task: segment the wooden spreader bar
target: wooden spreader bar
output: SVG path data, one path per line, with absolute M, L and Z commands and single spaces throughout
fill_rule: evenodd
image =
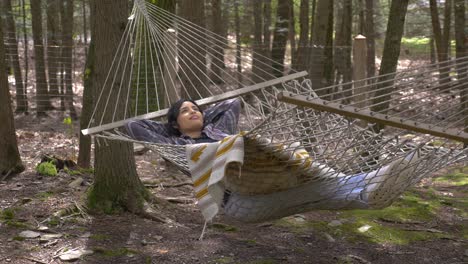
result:
M 200 106 L 219 102 L 225 100 L 233 98 L 271 86 L 288 81 L 290 81 L 302 77 L 306 76 L 308 73 L 304 71 L 299 72 L 288 75 L 249 86 L 217 95 L 197 100 L 196 101 Z M 137 116 L 123 120 L 81 130 L 84 135 L 90 135 L 98 133 L 104 131 L 120 127 L 122 126 L 131 120 L 147 119 L 151 119 L 161 117 L 167 114 L 168 109 L 161 110 Z
M 331 102 L 317 98 L 313 98 L 288 92 L 282 92 L 277 95 L 277 100 L 284 102 L 300 106 L 309 107 L 317 110 L 329 112 L 349 117 L 356 118 L 370 122 L 382 124 L 403 129 L 405 129 L 421 133 L 463 142 L 464 144 L 468 144 L 468 134 L 462 130 L 452 129 L 448 129 L 424 123 L 393 117 L 383 114 L 371 111 L 367 109 L 360 109 L 350 106 Z

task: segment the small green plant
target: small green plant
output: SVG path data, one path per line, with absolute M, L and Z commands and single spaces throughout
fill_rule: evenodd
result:
M 0 215 L 0 218 L 4 220 L 10 220 L 14 218 L 15 214 L 14 209 L 8 208 L 7 208 L 3 210 Z
M 36 167 L 36 171 L 40 174 L 46 176 L 56 176 L 58 173 L 56 166 L 51 162 L 42 162 Z

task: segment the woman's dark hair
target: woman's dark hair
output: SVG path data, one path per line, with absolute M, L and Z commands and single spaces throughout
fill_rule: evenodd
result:
M 180 109 L 183 103 L 188 101 L 189 102 L 193 103 L 200 111 L 203 114 L 199 105 L 194 101 L 190 99 L 179 99 L 178 101 L 172 104 L 168 111 L 167 116 L 168 121 L 167 125 L 167 129 L 170 135 L 173 136 L 179 136 L 181 135 L 180 131 L 176 128 L 177 124 L 177 119 L 180 112 Z

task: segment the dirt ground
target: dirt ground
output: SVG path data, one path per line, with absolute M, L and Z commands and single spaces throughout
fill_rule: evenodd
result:
M 77 124 L 72 128 L 64 124 L 62 113 L 52 113 L 51 117 L 39 120 L 32 115 L 15 117 L 21 155 L 27 170 L 19 175 L 0 181 L 0 263 L 64 263 L 63 256 L 79 250 L 89 250 L 88 254 L 83 255 L 73 263 L 248 263 L 252 264 L 285 263 L 468 263 L 468 185 L 437 181 L 438 177 L 457 172 L 466 183 L 468 170 L 460 167 L 448 168 L 423 181 L 389 209 L 375 211 L 371 214 L 359 211 L 315 211 L 260 224 L 247 224 L 234 221 L 221 215 L 208 225 L 203 240 L 199 240 L 204 222 L 192 196 L 192 188 L 187 177 L 164 165 L 162 160 L 152 152 L 136 157 L 139 176 L 154 195 L 170 201 L 170 206 L 160 207 L 175 223 L 162 224 L 127 213 L 108 215 L 90 215 L 76 208 L 93 179 L 92 174 L 63 172 L 54 177 L 37 175 L 35 168 L 44 154 L 51 154 L 64 158 L 76 157 L 78 141 L 72 130 L 77 131 Z M 79 186 L 70 188 L 69 184 L 78 179 L 84 180 Z M 24 231 L 34 231 L 29 239 Z

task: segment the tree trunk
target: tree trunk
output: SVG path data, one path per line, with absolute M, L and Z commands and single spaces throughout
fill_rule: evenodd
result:
M 455 26 L 456 53 L 456 58 L 459 59 L 468 56 L 468 52 L 467 48 L 468 42 L 468 37 L 465 32 L 466 24 L 465 9 L 466 11 L 464 0 L 454 0 Z M 468 57 L 462 60 L 458 60 L 458 65 L 465 62 L 465 66 L 457 66 L 457 78 L 460 84 L 464 86 L 460 87 L 461 93 L 461 111 L 464 111 L 465 120 L 464 122 L 466 127 L 465 132 L 468 132 L 468 80 L 465 79 L 468 77 L 468 71 L 466 67 L 466 63 L 468 62 Z
M 316 91 L 319 96 L 327 96 L 331 91 L 319 88 L 322 88 L 328 86 L 333 82 L 331 77 L 333 72 L 333 68 L 331 68 L 333 60 L 332 53 L 333 14 L 333 1 L 319 0 L 317 3 L 317 8 L 313 24 L 314 29 L 313 30 L 312 41 L 313 47 L 311 48 L 310 63 L 308 72 L 312 82 L 312 86 Z
M 83 94 L 82 104 L 83 106 L 80 119 L 80 130 L 87 128 L 92 114 L 94 104 L 93 95 L 94 91 L 93 90 L 94 86 L 93 86 L 96 77 L 94 73 L 95 61 L 94 62 L 95 56 L 95 32 L 93 27 L 91 27 L 91 41 L 89 47 L 85 65 L 83 80 L 84 89 Z M 79 152 L 78 156 L 77 165 L 82 168 L 91 168 L 91 138 L 89 135 L 85 136 L 80 131 L 79 136 Z M 93 25 L 95 18 L 90 16 L 91 23 L 89 24 Z M 90 8 L 94 8 L 94 5 L 90 5 Z M 95 10 L 91 12 L 95 15 Z
M 63 17 L 62 15 L 62 46 L 63 44 L 62 55 L 64 68 L 65 78 L 65 105 L 69 112 L 70 116 L 73 120 L 77 120 L 78 116 L 75 109 L 73 101 L 74 100 L 73 85 L 73 75 L 72 77 L 73 69 L 73 53 L 73 6 L 74 8 L 73 0 L 63 0 L 61 5 Z
M 82 0 L 82 12 L 83 18 L 82 16 L 83 24 L 83 33 L 84 41 L 83 41 L 85 48 L 85 57 L 89 56 L 88 55 L 88 47 L 87 43 L 88 39 L 87 19 L 86 14 L 86 0 Z
M 46 111 L 52 109 L 49 98 L 47 86 L 47 82 L 45 69 L 44 52 L 44 48 L 42 34 L 42 8 L 41 0 L 30 1 L 31 9 L 32 21 L 32 25 L 34 48 L 34 55 L 36 82 L 36 101 L 37 107 L 36 111 L 38 116 L 46 116 Z
M 374 95 L 376 97 L 373 102 L 371 109 L 373 111 L 385 113 L 389 106 L 394 83 L 394 74 L 396 71 L 400 52 L 401 40 L 403 33 L 404 25 L 408 4 L 408 0 L 392 0 L 390 10 L 386 33 L 382 58 L 378 81 L 379 85 L 375 87 L 376 91 Z M 376 132 L 380 131 L 384 125 L 376 124 L 374 128 Z
M 98 138 L 95 148 L 95 180 L 88 196 L 88 204 L 89 208 L 111 212 L 116 209 L 123 208 L 129 211 L 137 213 L 143 212 L 143 201 L 146 195 L 144 187 L 137 175 L 133 153 L 133 149 L 130 143 L 118 141 L 106 141 Z M 110 69 L 114 54 L 125 28 L 128 16 L 126 0 L 101 0 L 91 2 L 92 8 L 93 24 L 92 26 L 95 30 L 95 51 L 93 61 L 100 61 L 94 65 L 93 77 L 95 81 L 94 85 L 93 96 L 95 101 L 100 93 L 108 71 Z M 97 113 L 102 114 L 105 122 L 111 122 L 113 113 L 103 113 L 103 109 L 97 109 Z M 112 93 L 110 97 L 111 101 L 117 103 L 125 98 L 116 98 L 117 93 Z M 116 119 L 124 118 L 124 109 L 118 109 Z M 96 119 L 100 120 L 101 116 L 97 116 Z
M 271 0 L 263 0 L 264 5 L 263 18 L 264 19 L 263 26 L 264 27 L 263 32 L 263 38 L 264 50 L 263 54 L 269 58 L 271 58 L 271 32 L 270 28 L 271 24 Z
M 5 37 L 7 46 L 6 50 L 9 50 L 10 60 L 12 64 L 14 73 L 16 90 L 16 113 L 28 113 L 27 91 L 26 91 L 22 77 L 22 75 L 19 58 L 18 49 L 16 30 L 15 22 L 13 17 L 12 12 L 11 0 L 4 0 L 1 5 L 2 11 L 5 16 L 5 26 L 8 36 Z
M 430 0 L 430 11 L 435 43 L 436 45 L 436 52 L 439 64 L 439 67 L 441 67 L 439 77 L 439 82 L 442 87 L 439 89 L 445 89 L 444 85 L 450 82 L 449 75 L 449 69 L 446 69 L 447 65 L 446 61 L 448 60 L 449 38 L 451 14 L 451 0 L 445 0 L 445 10 L 444 27 L 442 31 L 439 19 L 439 13 L 437 4 L 437 0 Z
M 195 36 L 193 31 L 188 28 L 184 27 L 179 29 L 179 44 L 181 47 L 179 55 L 179 62 L 180 68 L 178 73 L 182 81 L 183 93 L 186 97 L 193 99 L 198 99 L 203 98 L 209 95 L 209 93 L 206 89 L 207 78 L 206 75 L 206 45 L 204 41 L 205 38 L 201 32 L 197 31 Z M 199 26 L 204 28 L 205 26 L 204 0 L 193 0 L 189 1 L 181 1 L 179 10 L 182 17 Z M 199 93 L 196 92 L 197 89 Z
M 284 60 L 289 29 L 289 0 L 278 0 L 277 14 L 276 19 L 275 30 L 273 36 L 273 42 L 271 56 L 273 63 L 274 74 L 277 78 L 283 76 L 284 70 Z
M 375 38 L 374 13 L 374 9 L 373 4 L 374 0 L 366 0 L 366 12 L 365 35 L 367 42 L 367 78 L 371 78 L 375 76 Z
M 288 35 L 290 47 L 290 53 L 291 61 L 290 65 L 292 65 L 296 64 L 296 61 L 295 52 L 297 48 L 296 43 L 296 32 L 295 28 L 296 24 L 295 21 L 294 6 L 294 2 L 293 0 L 289 0 L 288 2 L 289 8 L 289 15 L 288 30 L 289 28 Z
M 352 45 L 352 0 L 344 0 L 341 14 L 338 19 L 340 20 L 336 34 L 335 57 L 335 63 L 337 71 L 337 80 L 342 80 L 342 83 L 349 83 L 352 79 L 351 51 Z M 349 84 L 343 86 L 344 97 L 349 98 L 352 93 L 352 86 Z
M 2 120 L 2 124 L 0 127 L 0 175 L 5 176 L 1 178 L 4 179 L 6 176 L 22 172 L 25 168 L 22 164 L 18 149 L 12 110 L 11 105 L 10 96 L 7 73 L 5 66 L 5 47 L 3 41 L 0 41 L 0 120 Z M 3 33 L 2 22 L 0 18 L 0 39 L 4 40 Z
M 23 35 L 24 49 L 24 70 L 25 74 L 24 79 L 25 95 L 26 97 L 28 80 L 29 64 L 28 47 L 29 45 L 27 35 L 26 19 L 27 15 L 26 16 L 25 0 L 21 0 L 22 20 L 22 26 L 23 30 L 22 31 Z
M 252 8 L 255 15 L 253 18 L 254 20 L 254 37 L 252 46 L 253 52 L 252 65 L 253 79 L 256 83 L 262 80 L 262 65 L 263 67 L 262 60 L 263 55 L 264 57 L 263 51 L 265 48 L 263 44 L 263 14 L 262 1 L 252 1 Z
M 224 47 L 222 38 L 219 36 L 223 36 L 223 27 L 224 27 L 221 15 L 222 13 L 221 6 L 223 1 L 219 0 L 212 0 L 212 5 L 211 9 L 212 13 L 212 25 L 213 31 L 216 35 L 212 36 L 215 40 L 215 44 L 213 47 L 214 51 L 214 55 L 212 59 L 211 65 L 212 79 L 215 83 L 223 83 L 222 75 L 222 71 L 225 67 L 224 62 Z
M 241 39 L 240 19 L 239 14 L 239 5 L 238 0 L 234 1 L 234 5 L 235 11 L 234 9 L 235 17 L 235 25 L 236 45 L 236 56 L 237 74 L 237 78 L 239 83 L 238 86 L 240 89 L 242 81 L 242 76 L 241 71 L 242 73 L 242 68 L 241 61 L 242 63 L 241 56 L 241 44 L 242 46 Z
M 58 73 L 60 68 L 59 59 L 61 57 L 60 53 L 60 42 L 59 38 L 61 30 L 60 29 L 60 25 L 59 6 L 62 2 L 59 0 L 47 0 L 47 34 L 48 38 L 47 59 L 48 65 L 49 87 L 49 93 L 51 97 L 59 96 L 59 86 Z
M 309 14 L 310 10 L 309 5 L 309 0 L 301 0 L 300 6 L 299 23 L 300 34 L 299 37 L 298 46 L 294 54 L 295 58 L 295 62 L 292 67 L 292 68 L 299 71 L 305 70 L 308 62 L 308 55 L 309 33 Z

